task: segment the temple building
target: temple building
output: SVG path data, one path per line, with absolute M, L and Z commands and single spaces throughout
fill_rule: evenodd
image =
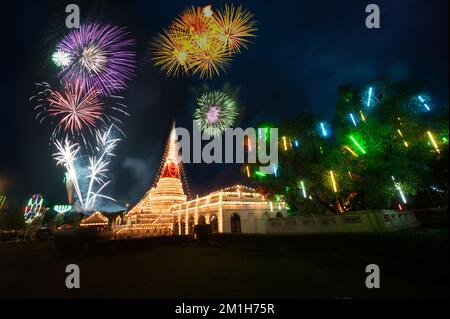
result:
M 253 189 L 241 185 L 237 185 L 232 187 L 217 191 L 200 198 L 173 206 L 172 211 L 174 218 L 174 234 L 183 235 L 189 235 L 193 233 L 194 226 L 198 224 L 211 224 L 212 232 L 227 233 L 267 233 L 267 220 L 271 218 L 280 217 L 287 217 L 287 211 L 285 203 L 281 202 L 277 203 L 267 201 L 264 196 L 258 193 Z
M 117 222 L 115 226 L 117 236 L 139 237 L 169 235 L 173 235 L 173 217 L 171 210 L 174 205 L 186 202 L 187 198 L 184 191 L 181 179 L 181 161 L 176 148 L 177 138 L 174 128 L 171 133 L 163 160 L 163 165 L 156 183 L 156 187 L 151 188 L 137 205 L 130 210 L 124 217 L 126 226 L 121 225 Z
M 211 224 L 213 232 L 237 233 L 241 232 L 248 233 L 265 233 L 267 219 L 273 217 L 286 217 L 287 213 L 285 203 L 274 203 L 266 200 L 263 196 L 252 189 L 240 185 L 214 192 L 206 196 L 189 201 L 185 193 L 187 182 L 184 177 L 182 163 L 176 148 L 177 138 L 175 129 L 173 129 L 164 155 L 160 172 L 156 179 L 156 186 L 150 189 L 136 206 L 124 215 L 123 219 L 118 217 L 113 225 L 113 230 L 118 237 L 140 237 L 170 235 L 192 235 L 196 224 Z

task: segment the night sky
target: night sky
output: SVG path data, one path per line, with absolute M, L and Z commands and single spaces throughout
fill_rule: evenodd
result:
M 244 6 L 255 14 L 259 30 L 253 44 L 233 60 L 226 74 L 212 81 L 201 81 L 195 78 L 174 79 L 165 77 L 151 62 L 150 43 L 153 37 L 188 5 L 207 5 L 206 1 L 47 1 L 22 1 L 12 0 L 1 2 L 2 24 L 2 57 L 0 61 L 2 70 L 0 130 L 0 194 L 7 194 L 11 205 L 23 204 L 34 193 L 42 193 L 50 203 L 65 203 L 66 197 L 63 182 L 63 169 L 56 167 L 51 155 L 55 149 L 49 144 L 50 124 L 39 124 L 29 98 L 36 93 L 34 82 L 58 83 L 57 73 L 50 58 L 57 41 L 69 31 L 64 27 L 66 5 L 70 3 L 80 4 L 82 21 L 95 21 L 127 26 L 137 42 L 138 67 L 135 78 L 129 82 L 129 88 L 122 93 L 132 116 L 125 119 L 123 128 L 127 136 L 120 145 L 112 166 L 114 183 L 109 192 L 123 203 L 135 203 L 149 188 L 159 167 L 164 145 L 173 120 L 180 126 L 192 129 L 192 114 L 195 106 L 193 90 L 204 83 L 217 90 L 227 83 L 241 89 L 242 111 L 240 127 L 252 126 L 262 120 L 277 121 L 293 116 L 306 108 L 327 119 L 333 117 L 337 86 L 349 83 L 362 85 L 383 74 L 394 80 L 423 80 L 427 82 L 427 90 L 432 96 L 435 107 L 448 107 L 448 0 L 324 1 L 243 1 Z M 245 182 L 238 166 L 191 164 L 185 166 L 193 194 L 202 194 L 238 181 Z M 365 29 L 365 5 L 376 2 L 382 10 L 381 30 Z M 211 1 L 212 6 L 222 6 L 225 1 Z

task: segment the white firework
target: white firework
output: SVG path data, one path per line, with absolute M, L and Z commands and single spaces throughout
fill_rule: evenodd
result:
M 89 157 L 88 173 L 83 177 L 77 169 L 78 155 L 80 148 L 78 143 L 71 143 L 67 138 L 64 142 L 56 141 L 54 144 L 59 151 L 53 155 L 58 165 L 66 167 L 67 173 L 67 178 L 71 181 L 83 211 L 88 212 L 93 210 L 98 198 L 110 199 L 114 201 L 114 198 L 101 194 L 104 190 L 111 182 L 108 177 L 110 158 L 114 156 L 114 151 L 121 139 L 111 137 L 111 133 L 114 126 L 111 126 L 109 129 L 102 133 L 97 132 L 96 138 L 97 142 L 96 150 L 99 154 Z M 80 186 L 83 181 L 87 181 L 87 191 L 83 193 Z

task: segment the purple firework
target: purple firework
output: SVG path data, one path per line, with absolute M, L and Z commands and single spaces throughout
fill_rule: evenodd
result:
M 63 69 L 59 75 L 67 82 L 79 82 L 84 84 L 86 88 L 90 88 L 94 86 L 98 87 L 103 94 L 110 95 L 126 87 L 126 81 L 133 77 L 135 66 L 135 53 L 130 49 L 136 42 L 132 39 L 127 38 L 128 33 L 125 28 L 108 25 L 94 24 L 87 24 L 70 32 L 57 46 L 57 50 L 53 56 L 54 62 Z

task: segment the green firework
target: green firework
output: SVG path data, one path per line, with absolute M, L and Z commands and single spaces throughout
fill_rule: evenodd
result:
M 228 128 L 233 126 L 238 115 L 235 100 L 227 94 L 221 91 L 213 91 L 205 93 L 199 98 L 197 100 L 198 107 L 194 113 L 194 118 L 201 131 L 211 136 L 219 136 Z

